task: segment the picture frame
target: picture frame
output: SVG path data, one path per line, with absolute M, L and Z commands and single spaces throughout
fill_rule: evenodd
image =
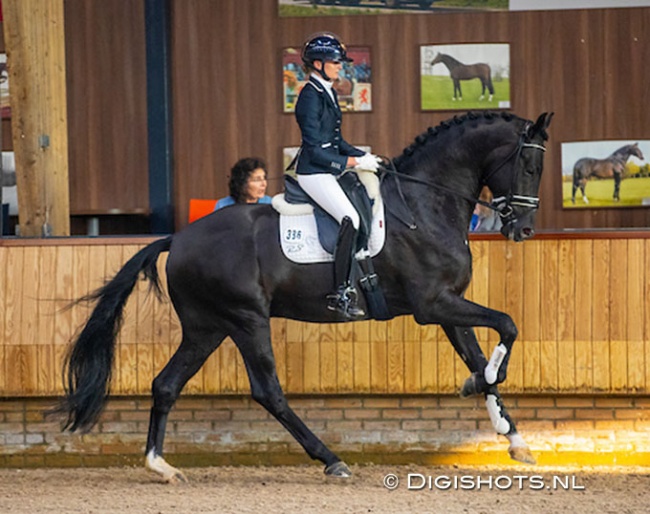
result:
M 0 113 L 2 118 L 10 118 L 11 116 L 10 94 L 9 89 L 9 75 L 7 65 L 7 53 L 0 53 Z
M 644 160 L 650 156 L 650 140 L 627 140 L 606 140 L 575 142 L 565 142 L 561 144 L 561 164 L 562 206 L 566 209 L 645 207 L 650 206 L 650 163 Z
M 482 43 L 473 44 L 420 45 L 420 54 L 421 109 L 425 111 L 478 110 L 490 110 L 511 109 L 510 45 L 506 43 Z
M 340 74 L 333 86 L 337 93 L 340 108 L 344 112 L 372 112 L 372 71 L 370 46 L 352 46 L 347 48 L 347 54 L 354 62 L 344 64 Z M 289 47 L 284 49 L 282 53 L 283 101 L 283 113 L 293 113 L 300 92 L 310 76 L 303 68 L 300 47 Z

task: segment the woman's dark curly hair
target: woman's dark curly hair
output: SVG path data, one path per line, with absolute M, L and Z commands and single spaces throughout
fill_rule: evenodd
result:
M 265 170 L 265 176 L 267 171 L 265 162 L 261 159 L 256 157 L 249 157 L 241 159 L 235 163 L 231 170 L 231 174 L 229 182 L 229 191 L 236 203 L 241 203 L 245 202 L 245 192 L 246 184 L 252 172 L 259 168 Z

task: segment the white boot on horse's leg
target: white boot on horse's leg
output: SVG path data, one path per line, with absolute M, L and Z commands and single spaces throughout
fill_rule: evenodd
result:
M 528 464 L 535 464 L 537 463 L 528 446 L 517 432 L 505 436 L 510 440 L 510 445 L 508 451 L 509 455 L 513 460 Z
M 510 422 L 503 414 L 500 401 L 495 394 L 486 394 L 486 405 L 490 419 L 496 432 L 501 435 L 505 435 L 510 442 L 508 452 L 510 457 L 514 460 L 529 464 L 536 464 L 536 461 L 523 439 L 516 431 L 514 427 Z
M 158 474 L 164 478 L 167 483 L 175 484 L 188 482 L 188 480 L 184 474 L 179 470 L 168 464 L 163 457 L 155 455 L 154 450 L 152 450 L 146 455 L 145 467 Z

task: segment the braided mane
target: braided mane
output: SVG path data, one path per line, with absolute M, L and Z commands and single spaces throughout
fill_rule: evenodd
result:
M 427 131 L 417 136 L 412 144 L 403 150 L 403 153 L 394 160 L 395 165 L 399 168 L 400 164 L 406 159 L 410 157 L 421 147 L 444 131 L 448 130 L 452 127 L 461 125 L 468 121 L 475 121 L 481 119 L 491 122 L 500 118 L 508 122 L 519 118 L 515 115 L 507 112 L 501 112 L 497 113 L 489 111 L 474 112 L 470 111 L 463 115 L 454 117 L 450 119 L 443 121 L 436 127 L 429 127 Z

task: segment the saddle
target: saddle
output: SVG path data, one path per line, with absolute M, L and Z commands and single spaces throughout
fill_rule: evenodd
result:
M 317 226 L 319 240 L 324 249 L 333 255 L 339 230 L 339 223 L 307 195 L 295 178 L 289 175 L 284 175 L 285 185 L 284 199 L 288 204 L 297 205 L 308 204 L 312 206 Z M 367 250 L 372 225 L 374 200 L 370 198 L 365 186 L 361 182 L 357 173 L 344 173 L 338 180 L 341 187 L 359 214 L 360 220 L 356 251 Z
M 285 192 L 273 198 L 273 206 L 281 215 L 280 223 L 282 248 L 286 256 L 295 262 L 319 262 L 332 261 L 340 228 L 338 222 L 307 195 L 294 177 L 285 174 Z M 371 255 L 376 255 L 383 246 L 385 238 L 383 215 L 383 204 L 379 190 L 379 181 L 374 174 L 366 174 L 366 180 L 362 182 L 357 173 L 349 172 L 339 176 L 339 184 L 359 214 L 360 220 L 356 250 L 358 259 L 353 259 L 353 280 L 359 282 L 364 295 L 370 316 L 375 319 L 382 320 L 390 319 L 388 308 L 371 260 Z M 295 255 L 306 250 L 308 256 L 307 260 L 297 260 Z M 321 247 L 327 258 L 319 254 L 317 247 Z M 374 188 L 373 198 L 367 190 Z M 290 224 L 290 218 L 296 219 L 294 226 Z M 312 230 L 318 234 L 312 238 L 311 234 Z M 314 229 L 309 229 L 309 219 Z M 302 222 L 296 221 L 302 217 Z

